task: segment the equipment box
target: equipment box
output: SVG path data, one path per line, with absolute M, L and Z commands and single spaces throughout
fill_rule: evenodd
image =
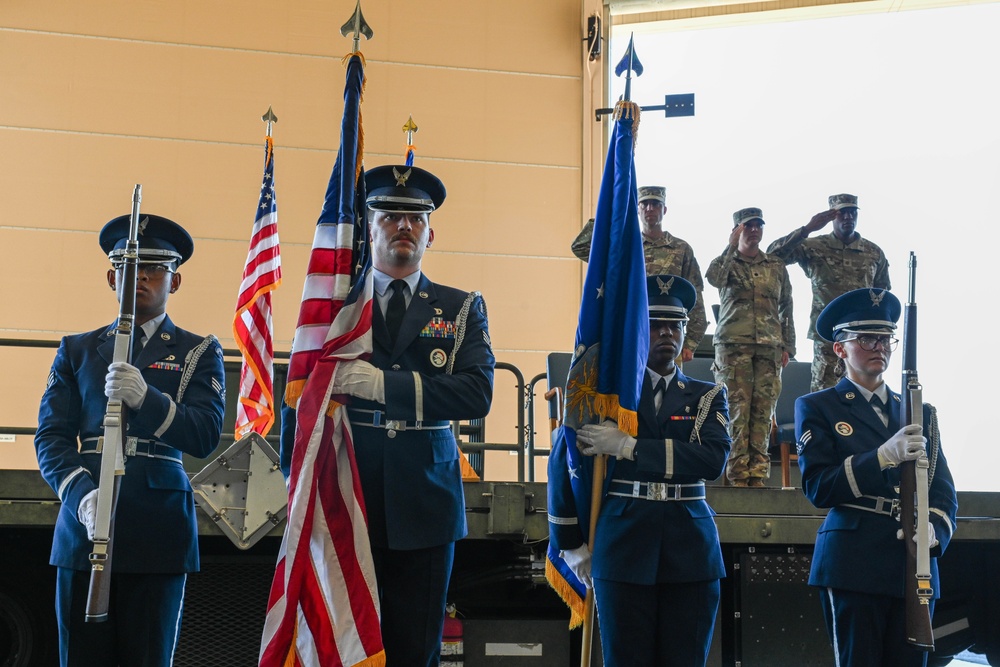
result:
M 518 620 L 463 619 L 464 639 L 464 667 L 558 667 L 570 665 L 570 633 L 566 619 Z

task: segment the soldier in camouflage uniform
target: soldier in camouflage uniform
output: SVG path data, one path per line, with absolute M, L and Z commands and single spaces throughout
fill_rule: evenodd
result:
M 672 235 L 662 229 L 662 221 L 667 208 L 665 202 L 665 188 L 660 186 L 642 186 L 638 190 L 639 215 L 642 234 L 647 276 L 667 274 L 679 275 L 694 285 L 697 299 L 694 308 L 690 311 L 684 347 L 679 359 L 682 363 L 691 360 L 706 331 L 707 323 L 702 292 L 704 286 L 700 268 L 691 247 L 687 242 Z M 594 222 L 591 218 L 571 244 L 572 253 L 583 261 L 588 261 Z
M 707 274 L 708 282 L 719 290 L 721 302 L 718 326 L 714 337 L 716 382 L 726 384 L 729 393 L 731 448 L 726 470 L 727 478 L 732 486 L 763 487 L 769 474 L 770 464 L 768 449 L 772 416 L 781 388 L 781 370 L 795 354 L 792 291 L 788 273 L 782 260 L 759 249 L 764 222 L 760 208 L 746 208 L 734 213 L 734 226 L 727 249 L 711 262 Z
M 838 360 L 831 345 L 816 334 L 816 321 L 819 314 L 828 303 L 842 294 L 855 289 L 871 287 L 887 290 L 891 288 L 886 257 L 880 247 L 856 233 L 858 210 L 858 197 L 850 194 L 838 194 L 829 196 L 829 210 L 818 213 L 804 226 L 775 241 L 767 248 L 767 252 L 780 258 L 787 264 L 798 263 L 812 283 L 812 304 L 808 337 L 814 341 L 811 391 L 815 392 L 836 385 L 839 379 L 836 370 Z M 814 238 L 807 238 L 811 233 L 819 230 L 833 220 L 833 229 L 831 233 Z

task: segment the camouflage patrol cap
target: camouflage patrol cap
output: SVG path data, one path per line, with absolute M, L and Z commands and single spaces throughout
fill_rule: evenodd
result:
M 651 320 L 688 321 L 688 313 L 694 307 L 697 296 L 694 286 L 690 282 L 679 276 L 667 274 L 647 276 L 647 292 L 649 308 L 649 316 Z
M 743 208 L 733 214 L 734 227 L 753 220 L 758 220 L 761 225 L 766 224 L 762 217 L 762 210 L 758 208 Z
M 862 288 L 847 292 L 831 301 L 820 314 L 816 323 L 816 331 L 825 341 L 834 342 L 840 333 L 861 333 L 892 334 L 896 328 L 896 324 L 901 314 L 900 300 L 887 290 L 874 288 Z
M 829 207 L 833 210 L 838 211 L 844 208 L 858 208 L 858 197 L 855 195 L 843 193 L 829 196 Z
M 194 245 L 191 235 L 177 223 L 161 216 L 142 214 L 139 219 L 138 239 L 139 253 L 139 261 L 143 263 L 166 263 L 175 261 L 182 265 L 193 253 Z M 99 235 L 100 246 L 114 264 L 120 262 L 124 257 L 130 229 L 131 215 L 122 215 L 111 220 L 102 229 Z
M 646 200 L 657 200 L 660 202 L 665 204 L 666 192 L 666 188 L 661 186 L 642 186 L 638 188 L 638 202 L 642 202 Z

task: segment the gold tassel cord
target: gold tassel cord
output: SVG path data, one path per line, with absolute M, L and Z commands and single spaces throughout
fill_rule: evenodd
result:
M 637 144 L 638 132 L 639 122 L 640 124 L 641 108 L 637 103 L 631 101 L 621 100 L 615 104 L 612 116 L 613 120 L 617 121 L 623 119 L 632 119 L 633 151 Z

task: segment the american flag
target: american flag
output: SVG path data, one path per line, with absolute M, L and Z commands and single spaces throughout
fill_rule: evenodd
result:
M 364 202 L 360 103 L 365 79 L 361 54 L 355 52 L 348 61 L 340 148 L 314 238 L 290 363 L 286 402 L 298 409 L 290 472 L 288 517 L 271 590 L 261 644 L 260 666 L 383 666 L 386 660 L 381 641 L 378 597 L 363 498 L 355 462 L 352 434 L 344 406 L 329 397 L 340 361 L 369 357 L 372 348 L 371 327 L 373 290 Z
M 235 429 L 236 439 L 240 439 L 252 431 L 266 437 L 274 422 L 273 379 L 273 352 L 271 294 L 281 283 L 281 266 L 274 181 L 273 140 L 269 135 L 265 142 L 265 155 L 263 179 L 251 240 L 237 300 L 234 322 L 234 337 L 243 359 L 242 363 Z

